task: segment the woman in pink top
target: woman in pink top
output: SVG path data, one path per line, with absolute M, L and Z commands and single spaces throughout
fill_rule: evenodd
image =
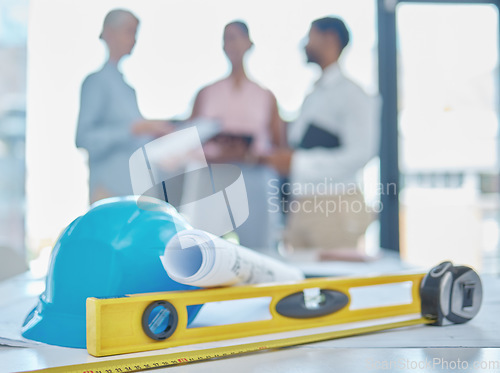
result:
M 225 26 L 223 38 L 223 49 L 231 65 L 231 72 L 229 76 L 202 89 L 196 97 L 191 118 L 201 117 L 215 119 L 221 123 L 223 135 L 219 136 L 206 147 L 206 157 L 213 162 L 241 162 L 250 161 L 255 162 L 261 156 L 268 154 L 273 147 L 284 145 L 284 134 L 283 123 L 279 115 L 276 100 L 273 94 L 248 78 L 244 66 L 244 57 L 254 43 L 250 40 L 248 26 L 240 21 L 234 21 Z
M 225 25 L 223 40 L 223 49 L 231 65 L 231 72 L 229 76 L 202 89 L 196 97 L 191 118 L 203 117 L 218 120 L 222 127 L 222 133 L 204 145 L 205 156 L 210 163 L 236 163 L 241 169 L 245 182 L 248 197 L 249 211 L 248 219 L 236 230 L 242 245 L 256 249 L 268 249 L 273 246 L 279 236 L 278 229 L 280 213 L 268 203 L 271 193 L 269 181 L 278 177 L 273 169 L 261 163 L 259 160 L 276 148 L 284 144 L 284 132 L 283 123 L 279 115 L 276 100 L 273 94 L 249 79 L 245 73 L 244 57 L 253 45 L 250 39 L 248 28 L 244 22 L 236 21 Z

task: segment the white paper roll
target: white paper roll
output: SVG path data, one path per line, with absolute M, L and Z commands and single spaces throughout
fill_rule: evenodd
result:
M 234 244 L 221 238 L 200 230 L 185 230 L 176 234 L 168 243 L 165 250 L 164 256 L 160 257 L 164 267 L 168 274 L 173 280 L 184 284 L 203 287 L 238 285 L 271 282 L 279 282 L 296 281 L 304 279 L 303 273 L 297 268 L 239 245 Z

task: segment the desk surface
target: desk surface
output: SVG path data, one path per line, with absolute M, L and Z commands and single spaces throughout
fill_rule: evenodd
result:
M 389 330 L 383 332 L 316 343 L 273 351 L 262 352 L 228 359 L 204 362 L 182 366 L 161 369 L 157 371 L 202 372 L 223 372 L 227 371 L 250 372 L 322 372 L 335 370 L 340 372 L 415 371 L 423 372 L 454 371 L 500 372 L 500 277 L 492 275 L 483 275 L 484 297 L 481 311 L 472 321 L 466 324 L 442 327 L 420 326 Z M 0 373 L 38 369 L 49 367 L 97 361 L 84 350 L 57 347 L 41 344 L 37 346 L 25 347 L 14 347 L 0 346 Z M 36 302 L 36 297 L 44 288 L 44 280 L 30 278 L 28 273 L 0 283 L 0 337 L 17 338 L 21 324 L 25 316 Z M 331 267 L 340 266 L 344 269 L 348 266 L 355 272 L 372 272 L 373 264 L 347 264 L 335 263 Z M 127 355 L 127 357 L 168 353 L 168 349 L 158 351 Z M 327 264 L 321 263 L 321 271 L 326 270 Z M 467 365 L 468 370 L 462 369 Z

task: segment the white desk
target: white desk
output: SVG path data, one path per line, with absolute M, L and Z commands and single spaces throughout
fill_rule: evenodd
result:
M 481 311 L 473 320 L 466 324 L 442 327 L 418 326 L 335 340 L 288 348 L 280 350 L 263 352 L 221 360 L 211 361 L 160 369 L 156 371 L 201 372 L 317 372 L 336 371 L 345 373 L 352 372 L 402 372 L 407 371 L 422 372 L 455 371 L 500 372 L 500 277 L 491 275 L 483 275 L 484 298 Z M 85 350 L 56 347 L 47 345 L 25 348 L 0 346 L 0 373 L 21 371 L 103 360 L 91 357 Z M 25 274 L 0 283 L 0 337 L 12 336 L 12 331 L 18 330 L 26 314 L 36 302 L 36 297 L 43 289 L 45 283 L 41 280 L 32 280 Z M 351 264 L 334 263 L 330 268 L 351 268 L 352 272 L 373 272 L 377 267 L 376 263 L 364 264 Z M 168 349 L 144 353 L 127 355 L 127 357 L 169 353 Z M 322 263 L 318 270 L 325 272 L 328 268 L 328 264 Z M 387 268 L 387 264 L 381 263 L 381 268 Z M 465 364 L 469 367 L 464 371 Z

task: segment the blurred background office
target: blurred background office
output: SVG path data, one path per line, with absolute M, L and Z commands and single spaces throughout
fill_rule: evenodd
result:
M 369 228 L 367 244 L 375 249 L 379 246 L 397 252 L 408 262 L 428 266 L 443 258 L 473 265 L 485 271 L 499 271 L 498 126 L 498 97 L 499 13 L 496 3 L 431 2 L 367 0 L 257 1 L 201 0 L 173 1 L 151 0 L 141 2 L 106 0 L 97 2 L 53 0 L 0 0 L 0 161 L 2 174 L 0 188 L 0 245 L 29 259 L 46 256 L 61 230 L 73 219 L 86 211 L 88 204 L 86 156 L 75 148 L 74 142 L 79 102 L 79 90 L 85 76 L 98 69 L 105 57 L 105 47 L 96 43 L 105 14 L 115 7 L 131 9 L 141 20 L 134 55 L 123 63 L 123 73 L 137 92 L 139 108 L 145 117 L 185 119 L 189 116 L 195 93 L 202 87 L 229 73 L 221 48 L 220 29 L 229 21 L 242 18 L 248 25 L 257 48 L 248 58 L 248 75 L 275 93 L 282 118 L 291 122 L 297 115 L 302 101 L 320 74 L 319 68 L 305 65 L 303 49 L 311 20 L 330 15 L 341 16 L 351 28 L 352 44 L 344 53 L 342 70 L 367 91 L 382 95 L 382 157 L 371 162 L 363 171 L 366 204 L 381 207 L 380 221 Z

